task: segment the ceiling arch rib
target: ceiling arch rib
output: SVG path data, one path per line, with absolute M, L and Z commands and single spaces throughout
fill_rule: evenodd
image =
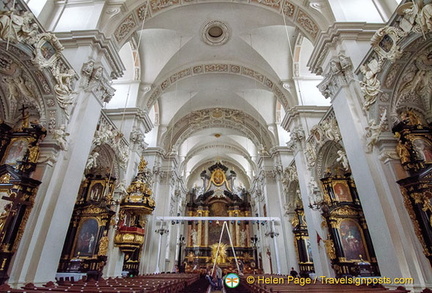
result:
M 196 6 L 203 5 L 209 5 L 215 3 L 219 5 L 226 5 L 232 8 L 240 6 L 246 8 L 260 8 L 266 11 L 280 15 L 282 22 L 288 22 L 299 28 L 299 30 L 313 42 L 316 38 L 320 30 L 324 30 L 329 26 L 329 21 L 320 13 L 311 7 L 304 7 L 296 4 L 290 1 L 274 0 L 247 0 L 241 3 L 226 2 L 221 4 L 220 1 L 211 1 L 190 3 L 189 1 L 185 1 L 175 0 L 171 1 L 155 0 L 151 0 L 143 4 L 136 1 L 130 1 L 125 5 L 126 11 L 123 13 L 119 13 L 110 18 L 106 23 L 102 24 L 102 31 L 114 35 L 119 48 L 129 39 L 133 32 L 141 28 L 143 22 L 147 22 L 160 15 L 174 9 L 187 8 L 195 9 Z
M 224 150 L 224 153 L 230 153 L 237 154 L 244 157 L 252 168 L 252 169 L 256 169 L 256 165 L 251 158 L 249 153 L 245 149 L 238 146 L 225 144 L 207 144 L 198 146 L 192 148 L 185 157 L 184 160 L 181 164 L 181 168 L 187 167 L 186 166 L 192 158 L 198 155 L 206 152 L 210 149 L 219 149 Z M 242 168 L 245 173 L 246 173 L 246 169 L 241 165 L 237 166 Z M 190 168 L 188 169 L 194 169 L 192 168 L 194 167 Z
M 176 122 L 173 122 L 172 126 L 168 128 L 162 139 L 165 150 L 178 150 L 178 147 L 189 137 L 198 130 L 211 128 L 232 129 L 239 131 L 241 135 L 246 137 L 252 141 L 257 146 L 263 148 L 268 151 L 274 146 L 276 142 L 273 135 L 267 128 L 262 126 L 255 118 L 239 110 L 225 109 L 218 108 L 214 109 L 206 109 L 192 112 Z
M 170 87 L 174 85 L 181 80 L 195 76 L 205 74 L 211 74 L 220 73 L 243 76 L 252 79 L 272 92 L 277 99 L 283 106 L 287 110 L 298 102 L 294 101 L 285 95 L 286 90 L 281 88 L 279 85 L 280 82 L 275 81 L 263 74 L 255 70 L 245 66 L 234 64 L 214 63 L 212 64 L 204 64 L 191 66 L 181 70 L 173 74 L 158 84 L 154 86 L 146 103 L 146 108 L 150 109 L 162 94 Z

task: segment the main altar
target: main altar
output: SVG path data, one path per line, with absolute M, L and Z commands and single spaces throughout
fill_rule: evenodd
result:
M 195 271 L 207 268 L 215 262 L 221 267 L 228 270 L 237 270 L 237 265 L 245 272 L 251 272 L 257 269 L 257 261 L 251 241 L 253 221 L 241 219 L 241 217 L 251 217 L 250 195 L 243 186 L 235 184 L 237 174 L 219 161 L 206 170 L 201 171 L 202 185 L 193 187 L 188 195 L 187 217 L 197 217 L 197 220 L 191 220 L 187 221 L 185 257 L 184 263 L 186 271 Z M 227 221 L 227 228 L 222 232 L 223 222 L 217 219 L 222 217 L 230 217 L 231 220 Z M 202 220 L 203 216 L 207 220 Z

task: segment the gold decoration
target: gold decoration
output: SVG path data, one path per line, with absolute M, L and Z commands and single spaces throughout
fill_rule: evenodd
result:
M 357 216 L 358 214 L 358 212 L 346 206 L 345 206 L 338 208 L 333 211 L 332 214 L 334 215 L 343 216 L 341 217 L 350 216 Z
M 407 111 L 402 112 L 400 118 L 401 116 L 401 120 L 407 124 L 405 125 L 417 126 L 421 126 L 422 124 L 422 122 L 418 116 L 415 112 L 411 110 L 407 110 Z
M 31 163 L 37 163 L 39 156 L 39 146 L 37 145 L 33 145 L 35 146 L 30 146 L 28 150 L 28 162 Z
M 117 231 L 117 233 L 114 240 L 115 245 L 119 247 L 123 252 L 132 252 L 136 250 L 137 248 L 141 247 L 144 242 L 144 235 L 141 233 L 137 231 Z
M 227 249 L 228 245 L 223 243 L 217 244 L 219 243 L 214 243 L 216 244 L 211 245 L 211 250 L 212 262 L 216 261 L 217 264 L 221 264 L 226 263 L 227 257 Z
M 225 174 L 222 169 L 219 168 L 212 172 L 211 179 L 210 179 L 213 184 L 217 186 L 221 186 L 226 180 Z
M 328 257 L 333 260 L 334 259 L 336 259 L 336 252 L 334 244 L 332 240 L 330 239 L 326 240 L 323 240 L 325 245 L 326 252 Z
M 105 231 L 103 236 L 101 238 L 99 244 L 98 255 L 103 256 L 107 255 L 108 249 L 108 247 L 109 241 Z
M 13 251 L 15 252 L 17 249 L 24 232 L 24 229 L 28 220 L 31 210 L 32 206 L 28 205 L 24 213 L 23 217 L 18 230 L 17 236 L 14 242 L 12 250 Z M 17 211 L 12 211 L 12 213 L 16 212 Z
M 138 167 L 138 170 L 141 174 L 141 172 L 145 172 L 143 171 L 147 168 L 148 162 L 143 158 L 142 157 Z
M 84 214 L 99 214 L 106 213 L 106 210 L 103 209 L 99 207 L 90 206 L 86 208 L 83 211 Z
M 323 219 L 321 223 L 321 228 L 324 229 L 328 227 L 326 219 Z
M 4 174 L 4 175 L 0 177 L 0 183 L 5 184 L 10 183 L 11 175 L 8 173 Z
M 298 225 L 299 225 L 299 221 L 297 216 L 294 216 L 291 221 L 292 226 L 295 227 Z

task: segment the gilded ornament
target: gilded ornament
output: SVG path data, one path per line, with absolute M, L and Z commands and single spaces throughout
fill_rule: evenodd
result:
M 103 255 L 107 255 L 108 249 L 108 247 L 109 241 L 107 236 L 105 232 L 104 235 L 100 240 L 99 244 L 98 255 L 105 256 Z
M 30 146 L 28 150 L 28 162 L 31 163 L 37 163 L 39 156 L 39 146 L 37 145 L 33 145 L 35 146 Z
M 141 173 L 142 172 L 144 172 L 147 167 L 148 163 L 144 158 L 141 158 L 141 160 L 138 167 L 138 171 Z
M 332 240 L 330 239 L 326 240 L 323 240 L 325 245 L 326 252 L 328 257 L 333 260 L 334 259 L 336 259 L 336 252 L 334 244 Z
M 8 173 L 4 174 L 4 175 L 0 177 L 0 183 L 5 184 L 10 183 L 11 175 Z
M 299 220 L 297 216 L 294 216 L 291 222 L 292 226 L 295 227 L 299 225 Z

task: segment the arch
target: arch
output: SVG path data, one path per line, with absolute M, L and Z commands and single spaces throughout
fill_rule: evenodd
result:
M 98 151 L 99 155 L 97 159 L 97 166 L 98 166 L 96 175 L 101 175 L 105 176 L 108 175 L 112 178 L 116 178 L 119 182 L 120 181 L 119 177 L 121 173 L 120 171 L 120 167 L 117 160 L 115 150 L 108 144 L 103 144 L 98 147 Z
M 212 64 L 201 64 L 190 66 L 170 75 L 161 82 L 153 86 L 153 87 L 149 94 L 145 107 L 149 109 L 155 104 L 158 99 L 169 87 L 174 85 L 181 80 L 191 77 L 206 74 L 210 74 L 221 73 L 241 76 L 252 79 L 254 82 L 258 82 L 265 88 L 272 92 L 280 103 L 281 103 L 286 111 L 291 107 L 295 105 L 284 93 L 284 90 L 279 86 L 280 82 L 274 81 L 265 74 L 245 66 L 236 64 L 218 63 L 214 63 Z
M 33 52 L 31 48 L 21 44 L 10 44 L 8 49 L 5 42 L 0 45 L 0 91 L 2 95 L 0 98 L 0 103 L 2 106 L 2 116 L 6 123 L 13 125 L 16 121 L 20 107 L 24 104 L 29 108 L 31 120 L 38 120 L 40 124 L 46 127 L 49 136 L 57 126 L 67 123 L 68 118 L 65 110 L 61 109 L 54 89 L 55 81 L 53 76 L 53 72 L 48 69 L 39 69 L 33 62 Z
M 386 80 L 385 85 L 395 84 L 391 93 L 390 106 L 390 116 L 393 124 L 398 122 L 400 112 L 407 108 L 414 109 L 430 122 L 432 119 L 432 100 L 431 98 L 432 92 L 431 88 L 432 84 L 432 61 L 430 61 L 432 54 L 432 41 L 425 41 L 421 35 L 415 40 L 414 40 L 404 49 L 410 56 L 403 65 L 399 64 L 397 68 L 399 69 L 396 73 L 390 72 L 385 76 Z M 390 79 L 395 79 L 394 82 Z M 393 71 L 395 68 L 391 67 Z
M 234 129 L 238 131 L 253 142 L 257 146 L 261 145 L 268 151 L 276 144 L 275 139 L 271 132 L 260 123 L 253 117 L 243 112 L 236 110 L 215 108 L 217 109 L 204 109 L 199 111 L 195 111 L 175 122 L 163 135 L 161 140 L 165 150 L 171 150 L 176 149 L 189 137 L 194 133 L 200 130 L 204 129 L 217 127 Z
M 251 158 L 249 153 L 248 153 L 243 149 L 239 147 L 233 145 L 219 144 L 210 144 L 212 145 L 207 144 L 192 148 L 182 162 L 180 166 L 180 170 L 181 169 L 195 156 L 200 153 L 212 148 L 220 148 L 228 150 L 232 153 L 238 154 L 244 157 L 253 168 L 256 169 L 256 165 Z M 243 167 L 241 167 L 245 173 L 247 173 L 246 172 Z
M 324 143 L 317 153 L 317 161 L 315 171 L 314 178 L 318 180 L 324 177 L 324 173 L 325 173 L 327 168 L 335 169 L 334 168 L 342 163 L 337 162 L 338 155 L 337 152 L 344 149 L 341 144 L 334 141 L 328 141 Z
M 109 34 L 114 34 L 114 40 L 120 48 L 130 37 L 134 32 L 142 27 L 143 21 L 149 21 L 154 17 L 164 12 L 184 6 L 190 6 L 204 4 L 202 3 L 191 3 L 188 1 L 172 0 L 174 1 L 152 1 L 149 7 L 147 2 L 143 3 L 129 3 L 131 8 L 124 14 L 114 16 L 109 23 L 115 23 L 115 25 L 109 26 L 105 26 L 102 30 Z M 279 14 L 285 18 L 291 23 L 298 27 L 301 32 L 313 42 L 315 41 L 319 31 L 327 28 L 329 24 L 323 17 L 319 18 L 318 13 L 311 8 L 308 11 L 303 7 L 289 1 L 271 0 L 258 1 L 256 0 L 248 0 L 241 3 L 234 3 L 241 5 L 251 5 L 256 7 L 263 8 L 269 11 Z M 219 1 L 207 1 L 207 3 L 214 3 Z M 120 9 L 116 11 L 119 13 Z

